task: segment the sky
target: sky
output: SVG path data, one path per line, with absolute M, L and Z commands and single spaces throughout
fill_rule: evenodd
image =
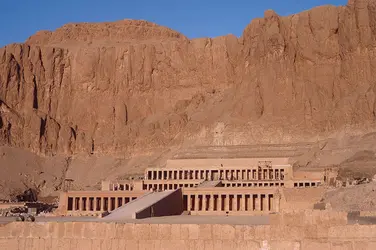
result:
M 263 17 L 265 10 L 270 9 L 283 16 L 297 13 L 321 5 L 345 5 L 348 0 L 228 0 L 122 0 L 0 0 L 1 13 L 0 18 L 0 47 L 16 42 L 22 42 L 39 30 L 53 30 L 67 23 L 115 21 L 125 19 L 140 19 L 150 21 L 173 29 L 182 33 L 189 38 L 206 37 L 213 37 L 230 34 L 234 34 L 239 37 L 248 23 L 254 18 Z

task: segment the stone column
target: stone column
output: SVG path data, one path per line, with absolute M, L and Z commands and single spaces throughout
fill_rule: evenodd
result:
M 222 211 L 222 198 L 221 194 L 218 195 L 217 204 L 217 211 Z
M 207 202 L 208 204 L 207 195 L 205 194 L 203 195 L 202 196 L 202 211 L 207 211 L 207 204 L 208 206 Z
M 97 203 L 97 197 L 94 197 L 93 200 L 93 211 L 97 211 L 98 204 Z
M 79 211 L 83 211 L 83 197 L 80 197 L 79 200 Z
M 105 201 L 104 203 L 104 197 L 101 197 L 101 210 L 99 211 L 104 211 L 104 205 Z
M 87 197 L 86 200 L 85 209 L 86 211 L 90 211 L 91 210 L 90 207 L 90 197 Z
M 192 205 L 191 200 L 192 202 L 191 197 L 191 195 L 189 195 L 191 194 L 187 195 L 187 211 L 191 211 L 191 207 Z
M 273 197 L 274 208 L 271 208 L 276 212 L 280 212 L 280 205 L 281 193 L 280 195 L 279 190 L 277 190 Z
M 248 210 L 250 211 L 254 211 L 254 207 L 253 209 L 254 203 L 254 199 L 253 194 L 250 194 L 250 196 L 248 202 Z
M 210 211 L 214 211 L 214 195 L 210 195 L 209 212 Z
M 76 197 L 72 197 L 73 201 L 72 207 L 72 211 L 76 211 Z
M 115 209 L 119 207 L 119 201 L 118 197 L 115 197 Z
M 258 211 L 261 211 L 261 206 L 262 198 L 261 194 L 258 194 L 257 197 L 258 201 L 257 208 Z
M 266 194 L 265 197 L 265 202 L 264 211 L 268 211 L 266 212 L 270 211 L 269 206 L 269 194 Z
M 225 200 L 225 211 L 229 211 L 230 207 L 230 196 L 227 194 L 226 193 Z
M 196 194 L 195 196 L 194 207 L 194 211 L 199 211 L 199 195 Z
M 242 194 L 241 199 L 241 211 L 246 211 L 246 198 L 245 194 Z
M 234 211 L 238 211 L 238 195 L 236 195 L 238 194 L 234 195 L 233 202 L 234 200 L 233 204 L 232 209 Z

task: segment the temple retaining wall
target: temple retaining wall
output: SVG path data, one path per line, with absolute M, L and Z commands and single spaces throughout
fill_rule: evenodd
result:
M 351 250 L 366 249 L 376 249 L 376 225 L 346 225 L 346 213 L 326 213 L 314 212 L 314 214 L 308 213 L 299 213 L 295 219 L 293 213 L 275 217 L 271 219 L 271 225 L 255 226 L 242 225 L 194 224 L 130 224 L 95 222 L 51 222 L 41 223 L 15 222 L 0 226 L 0 249 L 38 249 L 42 250 L 53 249 L 71 250 L 76 249 L 162 249 L 166 250 L 171 249 L 258 249 L 269 250 L 276 249 L 280 250 L 287 249 L 303 250 L 320 249 L 347 249 Z

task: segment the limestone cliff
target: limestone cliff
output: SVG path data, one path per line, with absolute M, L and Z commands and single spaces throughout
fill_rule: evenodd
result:
M 85 24 L 70 24 L 51 32 L 39 32 L 22 44 L 13 44 L 0 49 L 0 144 L 27 149 L 40 154 L 49 155 L 61 154 L 66 155 L 81 153 L 129 156 L 175 145 L 227 145 L 305 141 L 318 136 L 325 136 L 345 128 L 365 130 L 372 129 L 376 116 L 376 1 L 354 0 L 342 7 L 326 6 L 283 18 L 272 11 L 266 11 L 264 18 L 255 19 L 246 28 L 241 38 L 230 36 L 189 40 L 180 33 L 148 22 L 126 20 L 113 23 Z

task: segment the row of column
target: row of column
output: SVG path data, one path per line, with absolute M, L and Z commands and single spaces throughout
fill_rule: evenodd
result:
M 138 197 L 68 197 L 68 205 L 67 210 L 70 211 L 111 211 L 127 203 L 132 200 L 136 199 Z
M 264 211 L 266 212 L 275 211 L 274 205 L 274 199 L 273 194 L 237 194 L 233 195 L 229 194 L 223 195 L 201 195 L 196 194 L 192 195 L 186 195 L 187 211 L 222 211 L 226 212 L 231 211 Z
M 110 183 L 110 185 L 109 190 L 112 191 L 131 191 L 133 189 L 131 185 L 129 184 L 112 183 Z
M 321 182 L 295 182 L 294 185 L 294 187 L 316 187 L 321 185 Z
M 144 190 L 153 190 L 151 189 L 158 190 L 173 190 L 179 188 L 184 188 L 193 187 L 197 185 L 198 184 L 194 184 L 190 183 L 191 184 L 186 183 L 184 184 L 144 184 L 143 187 Z
M 265 168 L 263 169 L 229 169 L 207 170 L 165 170 L 167 169 L 159 170 L 147 170 L 145 178 L 151 180 L 197 180 L 201 179 L 212 180 L 284 180 L 284 169 L 277 169 Z
M 235 182 L 231 182 L 229 183 L 224 183 L 225 187 L 284 187 L 284 183 L 282 182 L 255 182 L 249 183 Z

